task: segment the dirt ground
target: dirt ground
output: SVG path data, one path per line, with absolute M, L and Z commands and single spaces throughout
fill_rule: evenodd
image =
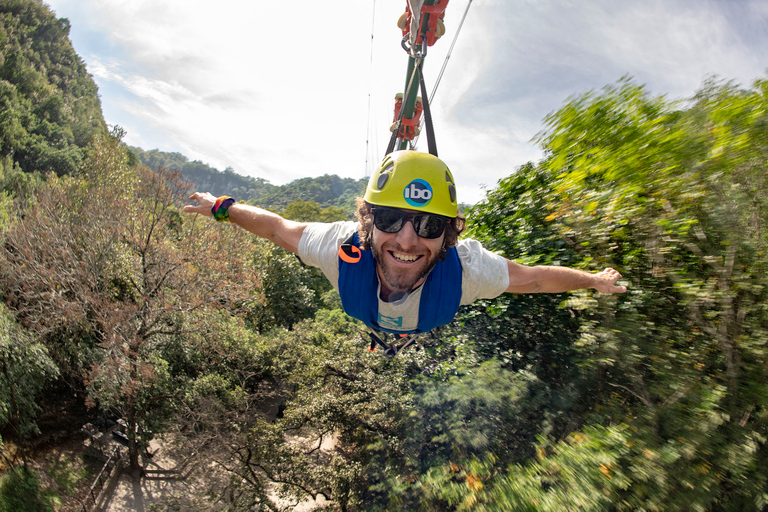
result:
M 122 474 L 112 494 L 102 501 L 102 511 L 110 512 L 207 512 L 216 510 L 221 507 L 206 495 L 206 491 L 225 488 L 228 476 L 219 468 L 208 461 L 192 460 L 185 466 L 183 459 L 174 455 L 173 444 L 159 436 L 150 443 L 149 451 L 155 455 L 146 461 L 147 476 L 135 481 L 126 471 Z M 29 464 L 40 476 L 42 489 L 58 499 L 57 512 L 78 512 L 84 499 L 88 496 L 91 485 L 103 466 L 103 462 L 84 455 L 83 441 L 88 437 L 83 433 L 76 431 L 66 436 L 62 435 L 38 447 L 29 454 Z M 321 496 L 318 501 L 309 500 L 291 508 L 289 503 L 277 503 L 286 509 L 298 512 L 309 512 L 327 503 Z M 323 443 L 321 450 L 332 451 L 336 442 L 331 437 Z M 180 469 L 183 478 L 176 478 L 173 472 Z M 13 449 L 6 443 L 6 452 Z
M 127 471 L 122 474 L 112 495 L 103 502 L 103 510 L 107 512 L 143 512 L 215 510 L 215 506 L 206 500 L 204 494 L 206 484 L 200 480 L 200 474 L 207 474 L 211 479 L 207 485 L 215 484 L 216 473 L 199 466 L 199 461 L 192 460 L 188 465 L 184 465 L 185 461 L 173 455 L 172 451 L 166 447 L 171 443 L 165 443 L 160 439 L 154 439 L 150 442 L 149 451 L 155 455 L 146 461 L 147 476 L 135 480 Z
M 183 479 L 168 478 L 152 479 L 152 473 L 138 481 L 134 481 L 130 474 L 123 473 L 113 494 L 104 504 L 104 512 L 197 512 L 217 510 L 217 505 L 205 496 L 205 491 L 209 489 L 224 489 L 227 476 L 213 464 L 193 459 L 186 467 L 183 460 L 175 458 L 170 451 L 165 449 L 162 440 L 153 440 L 150 444 L 150 451 L 155 454 L 145 467 L 148 471 L 158 471 L 167 472 L 182 468 Z M 327 503 L 321 496 L 318 501 L 309 500 L 290 509 L 296 512 L 309 512 Z M 325 450 L 333 449 L 333 440 L 329 439 L 321 448 Z M 288 503 L 278 503 L 286 508 Z

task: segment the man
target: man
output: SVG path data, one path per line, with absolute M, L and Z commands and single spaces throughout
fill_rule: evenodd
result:
M 372 175 L 363 198 L 358 198 L 358 222 L 312 223 L 295 222 L 258 208 L 236 203 L 229 197 L 216 198 L 208 193 L 195 193 L 189 198 L 200 205 L 186 205 L 184 211 L 199 213 L 232 222 L 298 255 L 306 264 L 320 268 L 340 294 L 345 311 L 374 329 L 400 334 L 425 332 L 451 321 L 460 306 L 482 298 L 493 298 L 504 292 L 521 293 L 556 293 L 585 288 L 593 288 L 602 293 L 624 293 L 627 287 L 615 285 L 621 275 L 611 267 L 594 274 L 574 269 L 551 266 L 524 266 L 486 250 L 474 239 L 457 240 L 466 223 L 458 213 L 455 183 L 447 165 L 435 156 L 414 151 L 396 151 L 385 158 L 377 172 Z

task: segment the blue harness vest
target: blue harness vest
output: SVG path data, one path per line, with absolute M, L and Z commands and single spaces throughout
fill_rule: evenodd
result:
M 460 306 L 462 287 L 462 269 L 456 248 L 452 246 L 448 251 L 444 261 L 438 261 L 422 285 L 423 290 L 420 300 L 418 325 L 416 330 L 400 331 L 381 327 L 378 322 L 378 280 L 373 252 L 359 249 L 359 237 L 356 233 L 341 245 L 339 252 L 339 291 L 344 311 L 349 315 L 362 321 L 368 326 L 376 330 L 399 334 L 418 333 L 427 332 L 439 326 L 449 323 L 454 317 Z

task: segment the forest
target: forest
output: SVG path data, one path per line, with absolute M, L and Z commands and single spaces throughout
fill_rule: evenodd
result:
M 324 497 L 326 510 L 503 511 L 760 511 L 768 509 L 768 235 L 768 76 L 745 87 L 712 77 L 686 102 L 672 102 L 628 78 L 573 97 L 546 118 L 537 139 L 546 157 L 514 168 L 466 212 L 469 236 L 497 253 L 524 264 L 560 265 L 595 271 L 610 266 L 623 273 L 627 294 L 606 296 L 588 290 L 556 295 L 505 295 L 463 307 L 452 324 L 421 336 L 415 346 L 392 359 L 369 350 L 362 324 L 344 314 L 337 294 L 320 274 L 290 254 L 231 226 L 181 212 L 193 183 L 182 175 L 186 157 L 154 169 L 123 143 L 124 130 L 103 123 L 96 90 L 67 39 L 68 24 L 34 1 L 1 0 L 3 61 L 0 65 L 0 145 L 0 468 L 0 511 L 60 511 L 72 502 L 73 482 L 92 478 L 64 468 L 48 475 L 33 463 L 51 415 L 117 416 L 126 424 L 126 465 L 140 480 L 149 439 L 168 439 L 167 449 L 197 462 L 208 461 L 220 476 L 194 492 L 175 497 L 155 510 L 288 510 L 310 498 Z M 327 222 L 351 218 L 349 207 L 311 193 L 343 185 L 349 199 L 361 185 L 329 176 L 286 190 L 252 178 L 245 186 L 273 193 L 270 208 L 294 220 Z M 79 424 L 70 427 L 70 438 L 82 437 Z M 318 449 L 332 439 L 333 450 Z
M 197 190 L 209 191 L 217 196 L 226 194 L 236 197 L 240 200 L 274 211 L 283 211 L 294 202 L 293 209 L 303 202 L 310 201 L 320 209 L 336 208 L 346 210 L 350 221 L 355 207 L 355 198 L 364 192 L 367 178 L 351 179 L 328 174 L 318 177 L 298 179 L 284 185 L 276 186 L 261 178 L 246 177 L 239 174 L 231 167 L 220 171 L 200 161 L 190 161 L 182 154 L 165 152 L 155 149 L 146 151 L 136 147 L 128 147 L 130 159 L 135 159 L 153 170 L 166 169 L 179 172 L 183 177 L 194 184 Z M 332 210 L 336 216 L 340 210 Z

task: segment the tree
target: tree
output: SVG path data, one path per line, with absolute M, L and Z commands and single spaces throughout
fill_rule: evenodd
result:
M 576 377 L 576 369 L 572 364 L 574 353 L 569 341 L 577 339 L 579 326 L 577 310 L 562 306 L 568 294 L 504 294 L 492 301 L 479 301 L 461 310 L 458 318 L 462 325 L 464 334 L 471 336 L 480 350 L 483 358 L 497 357 L 507 368 L 530 371 L 556 392 L 567 393 L 568 384 Z M 555 178 L 545 168 L 529 163 L 520 167 L 510 176 L 501 180 L 494 189 L 488 192 L 486 200 L 469 209 L 467 235 L 482 242 L 485 247 L 515 261 L 529 265 L 555 265 L 595 269 L 596 261 L 586 265 L 577 258 L 577 241 L 571 236 L 562 236 L 547 217 L 551 208 L 551 197 L 555 189 Z M 549 407 L 555 408 L 555 401 L 563 402 L 561 394 L 560 400 L 555 396 Z
M 156 149 L 146 151 L 136 147 L 130 147 L 131 151 L 136 153 L 143 164 L 157 171 L 164 169 L 172 171 L 179 171 L 185 178 L 194 184 L 194 188 L 199 191 L 206 191 L 218 196 L 225 194 L 233 196 L 239 201 L 252 201 L 276 186 L 261 178 L 238 175 L 230 166 L 222 172 L 200 161 L 190 162 L 183 154 L 163 152 Z
M 609 261 L 632 276 L 635 291 L 619 301 L 615 314 L 597 313 L 585 324 L 580 345 L 588 350 L 591 362 L 603 361 L 604 384 L 611 387 L 616 400 L 602 401 L 612 413 L 619 413 L 618 400 L 633 400 L 638 406 L 630 415 L 645 423 L 643 442 L 656 454 L 668 453 L 663 482 L 648 476 L 635 482 L 632 498 L 636 506 L 663 502 L 668 509 L 719 508 L 738 502 L 742 510 L 761 508 L 761 491 L 749 482 L 765 481 L 764 469 L 758 461 L 764 456 L 762 409 L 766 406 L 763 342 L 766 332 L 764 272 L 765 268 L 766 182 L 768 83 L 758 79 L 751 91 L 709 80 L 686 111 L 659 98 L 651 98 L 639 87 L 626 80 L 600 94 L 577 98 L 548 119 L 549 129 L 541 138 L 550 155 L 546 167 L 558 174 L 559 192 L 553 199 L 562 205 L 552 216 L 563 232 L 580 233 L 579 255 L 586 260 L 608 256 Z
M 58 372 L 46 349 L 15 323 L 4 307 L 0 304 L 0 429 L 9 425 L 21 448 L 21 453 L 25 468 L 27 464 L 25 448 L 30 436 L 40 432 L 34 420 L 39 409 L 36 398 L 48 381 L 57 377 Z M 0 437 L 0 454 L 3 450 L 2 436 Z
M 326 175 L 315 178 L 302 178 L 280 187 L 273 187 L 252 201 L 265 208 L 279 211 L 284 209 L 295 200 L 314 201 L 322 208 L 327 208 L 331 206 L 339 207 L 351 213 L 355 210 L 354 203 L 357 196 L 362 196 L 368 179 L 354 180 L 350 178 L 341 178 L 335 175 Z
M 556 341 L 567 345 L 557 360 L 561 375 L 560 383 L 537 370 L 537 376 L 568 391 L 562 425 L 541 439 L 538 460 L 524 461 L 500 476 L 496 465 L 480 457 L 464 463 L 465 475 L 442 473 L 443 497 L 460 509 L 474 502 L 480 510 L 514 509 L 705 510 L 761 510 L 767 502 L 760 483 L 767 478 L 763 413 L 766 407 L 764 351 L 765 328 L 765 237 L 768 87 L 765 80 L 757 80 L 752 91 L 709 80 L 687 108 L 647 94 L 642 87 L 624 79 L 615 85 L 576 97 L 546 119 L 547 129 L 539 137 L 547 156 L 538 166 L 525 166 L 489 194 L 489 200 L 472 210 L 483 223 L 473 227 L 493 247 L 525 261 L 563 263 L 587 269 L 617 267 L 630 281 L 627 295 L 602 299 L 587 291 L 574 293 L 561 305 L 574 319 L 550 313 L 547 331 L 564 333 Z M 528 339 L 543 347 L 547 341 L 515 329 L 501 347 L 529 350 Z M 514 327 L 519 312 L 510 300 L 492 303 L 490 311 Z M 466 322 L 471 327 L 476 315 L 471 307 Z M 574 479 L 573 467 L 580 467 L 581 480 Z
M 304 319 L 312 317 L 318 308 L 317 294 L 310 286 L 312 278 L 318 274 L 313 269 L 303 266 L 294 255 L 264 240 L 258 240 L 257 245 L 259 251 L 254 261 L 254 266 L 261 278 L 259 290 L 260 300 L 251 306 L 248 316 L 249 323 L 259 332 L 264 332 L 276 326 L 290 328 L 296 323 Z
M 26 0 L 2 0 L 0 4 L 0 35 L 4 46 L 0 66 L 0 123 L 3 127 L 0 137 L 0 157 L 10 156 L 25 172 L 53 172 L 61 175 L 75 172 L 83 161 L 85 147 L 95 135 L 104 135 L 107 131 L 103 118 L 96 85 L 86 70 L 84 62 L 75 53 L 68 38 L 70 26 L 66 19 L 57 19 L 46 4 Z
M 252 250 L 247 235 L 181 215 L 179 207 L 189 188 L 175 174 L 154 172 L 144 167 L 128 168 L 126 151 L 119 145 L 122 132 L 118 129 L 109 137 L 97 138 L 89 149 L 89 157 L 78 177 L 50 178 L 34 209 L 8 235 L 3 273 L 7 302 L 17 310 L 20 321 L 48 341 L 53 355 L 65 374 L 86 384 L 90 400 L 104 409 L 118 411 L 128 424 L 129 457 L 133 471 L 139 471 L 140 435 L 151 412 L 178 393 L 181 381 L 172 378 L 161 349 L 173 337 L 205 340 L 213 329 L 208 312 L 223 307 L 234 311 L 247 301 L 257 276 L 247 266 Z

